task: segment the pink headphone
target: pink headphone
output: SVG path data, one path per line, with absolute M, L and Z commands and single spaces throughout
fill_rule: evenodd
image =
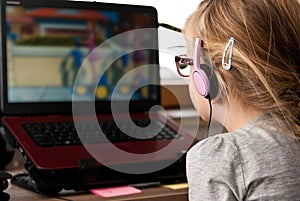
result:
M 200 56 L 202 45 L 202 40 L 198 38 L 197 37 L 195 41 L 194 54 L 194 70 L 192 74 L 194 85 L 198 93 L 202 96 L 206 98 L 210 98 L 212 99 L 216 97 L 218 92 L 218 82 L 216 77 L 213 71 L 213 66 L 210 66 L 210 64 L 202 63 L 200 61 Z
M 213 69 L 214 66 L 210 62 L 205 60 L 204 58 L 208 57 L 208 54 L 207 56 L 203 50 L 201 53 L 201 49 L 203 45 L 203 41 L 199 38 L 196 38 L 195 42 L 194 53 L 194 70 L 193 74 L 192 74 L 195 87 L 199 94 L 204 97 L 214 99 L 217 95 L 219 91 L 219 86 L 218 81 Z M 228 42 L 224 50 L 222 60 L 222 65 L 223 69 L 227 71 L 231 69 L 232 56 L 233 52 L 234 43 L 234 39 L 235 38 L 231 37 Z M 200 60 L 201 54 L 205 54 L 201 56 L 205 61 L 201 63 Z M 225 60 L 228 59 L 227 61 Z

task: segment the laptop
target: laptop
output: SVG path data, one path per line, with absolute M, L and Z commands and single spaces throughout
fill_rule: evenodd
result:
M 158 109 L 160 105 L 160 84 L 158 51 L 157 14 L 155 8 L 148 6 L 115 4 L 96 2 L 66 1 L 60 0 L 10 0 L 1 2 L 1 91 L 2 133 L 10 144 L 20 150 L 26 161 L 25 167 L 28 172 L 24 175 L 16 175 L 12 181 L 38 191 L 51 192 L 58 192 L 62 189 L 71 189 L 80 190 L 102 185 L 119 185 L 123 183 L 153 183 L 185 181 L 185 153 L 196 141 L 194 136 L 181 130 L 179 126 Z M 133 131 L 130 127 L 138 130 Z

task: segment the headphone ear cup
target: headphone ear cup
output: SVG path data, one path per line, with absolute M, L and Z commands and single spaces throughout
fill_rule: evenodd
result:
M 206 74 L 203 70 L 200 69 L 200 71 L 196 70 L 192 73 L 194 85 L 197 91 L 201 96 L 206 97 L 209 95 L 209 82 L 208 78 Z
M 209 85 L 208 89 L 210 98 L 213 99 L 216 97 L 219 91 L 219 86 L 217 78 L 214 72 L 213 73 L 213 68 L 206 64 L 201 64 L 200 67 L 201 70 L 203 70 L 203 73 L 204 71 L 209 83 L 208 85 Z M 208 98 L 208 96 L 204 96 L 207 98 Z
M 212 67 L 206 64 L 201 64 L 200 61 L 200 54 L 202 43 L 203 42 L 199 39 L 201 38 L 196 38 L 194 48 L 194 69 L 195 69 L 192 75 L 193 77 L 194 85 L 198 93 L 202 96 L 206 98 L 210 98 L 213 99 L 217 96 L 219 88 L 218 86 L 218 82 L 216 76 L 213 71 Z

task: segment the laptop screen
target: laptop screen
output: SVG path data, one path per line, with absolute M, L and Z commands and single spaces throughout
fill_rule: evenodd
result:
M 5 43 L 1 45 L 5 52 L 2 56 L 4 102 L 10 105 L 44 103 L 69 103 L 73 100 L 82 102 L 95 100 L 102 104 L 112 100 L 121 101 L 126 100 L 151 102 L 160 99 L 158 86 L 159 82 L 159 74 L 157 69 L 151 68 L 151 64 L 158 64 L 157 51 L 144 48 L 150 43 L 157 43 L 157 35 L 151 31 L 147 34 L 136 34 L 133 30 L 157 27 L 157 13 L 153 7 L 109 4 L 90 2 L 52 1 L 29 1 L 22 2 L 8 0 L 1 10 L 2 38 L 6 37 Z M 134 70 L 139 66 L 148 66 L 139 70 Z

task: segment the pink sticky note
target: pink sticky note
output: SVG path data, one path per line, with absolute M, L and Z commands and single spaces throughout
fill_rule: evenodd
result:
M 109 198 L 107 197 L 112 197 L 124 195 L 127 195 L 141 193 L 141 190 L 138 189 L 131 186 L 120 186 L 116 187 L 102 188 L 96 189 L 92 189 L 89 191 L 98 196 Z

